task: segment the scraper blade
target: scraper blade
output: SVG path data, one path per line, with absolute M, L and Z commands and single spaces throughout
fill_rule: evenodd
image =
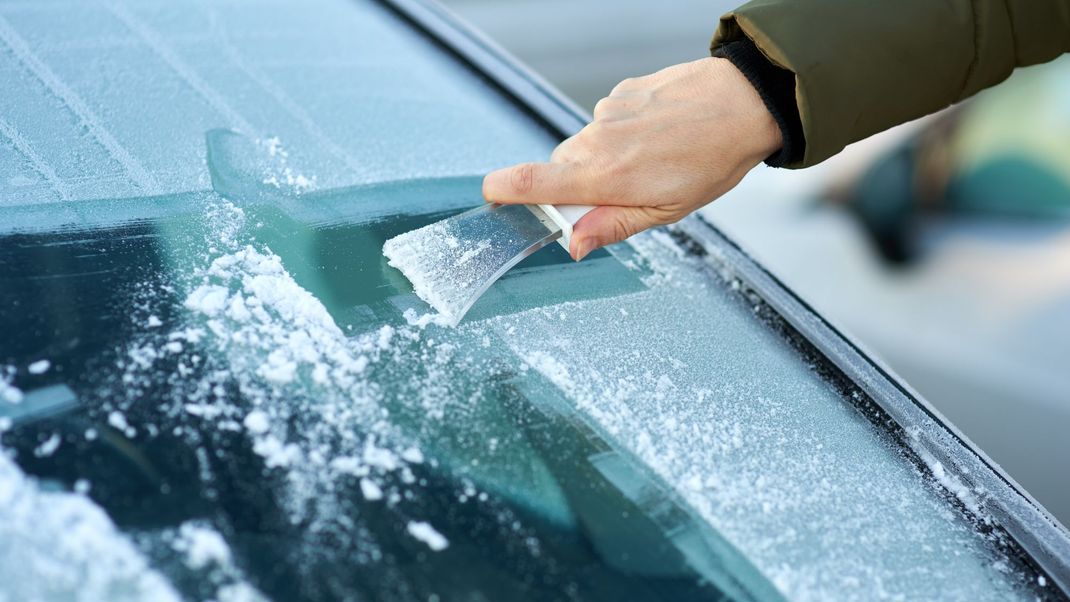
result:
M 562 228 L 539 206 L 487 204 L 416 230 L 402 234 L 387 241 L 382 249 L 390 265 L 400 270 L 411 282 L 417 295 L 432 306 L 452 325 L 458 324 L 478 298 L 500 277 L 523 259 L 562 236 Z

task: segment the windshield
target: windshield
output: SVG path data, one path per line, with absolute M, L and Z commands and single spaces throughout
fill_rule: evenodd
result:
M 499 165 L 546 157 L 557 140 L 479 78 L 376 3 L 325 1 L 312 4 L 220 2 L 98 6 L 64 2 L 0 4 L 0 207 L 0 586 L 12 599 L 468 599 L 687 600 L 869 597 L 878 583 L 889 595 L 1004 599 L 1032 594 L 1038 578 L 997 530 L 980 530 L 971 497 L 935 468 L 937 482 L 846 392 L 755 313 L 755 305 L 660 231 L 574 264 L 553 244 L 496 283 L 458 329 L 441 328 L 381 254 L 383 240 L 481 202 L 479 174 Z

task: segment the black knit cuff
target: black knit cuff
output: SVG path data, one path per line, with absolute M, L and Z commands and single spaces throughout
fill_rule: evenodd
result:
M 795 76 L 791 71 L 781 68 L 766 58 L 750 39 L 741 39 L 721 45 L 714 50 L 713 56 L 728 59 L 748 80 L 755 88 L 781 130 L 783 142 L 782 148 L 765 160 L 766 164 L 775 167 L 780 167 L 801 161 L 805 151 L 805 139 L 795 95 Z

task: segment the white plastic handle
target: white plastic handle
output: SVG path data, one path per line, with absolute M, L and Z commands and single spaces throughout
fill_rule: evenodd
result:
M 581 218 L 595 208 L 595 206 L 581 205 L 545 205 L 538 205 L 543 209 L 548 217 L 556 224 L 561 227 L 562 235 L 558 240 L 565 250 L 569 251 L 573 227 Z

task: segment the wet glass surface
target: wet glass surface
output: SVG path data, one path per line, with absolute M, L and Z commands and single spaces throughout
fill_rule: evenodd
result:
M 897 441 L 760 317 L 750 301 L 660 231 L 574 264 L 556 244 L 531 257 L 492 287 L 457 330 L 430 324 L 426 307 L 380 253 L 384 240 L 480 203 L 480 173 L 504 163 L 545 157 L 554 140 L 470 73 L 374 4 L 333 2 L 255 6 L 240 3 L 106 5 L 0 2 L 0 74 L 13 85 L 0 104 L 0 303 L 0 588 L 13 599 L 141 599 L 630 600 L 866 598 L 878 582 L 888 595 L 1003 599 L 1028 594 L 1037 579 L 1008 543 L 943 482 L 935 482 Z M 54 27 L 57 10 L 71 12 L 64 33 Z

